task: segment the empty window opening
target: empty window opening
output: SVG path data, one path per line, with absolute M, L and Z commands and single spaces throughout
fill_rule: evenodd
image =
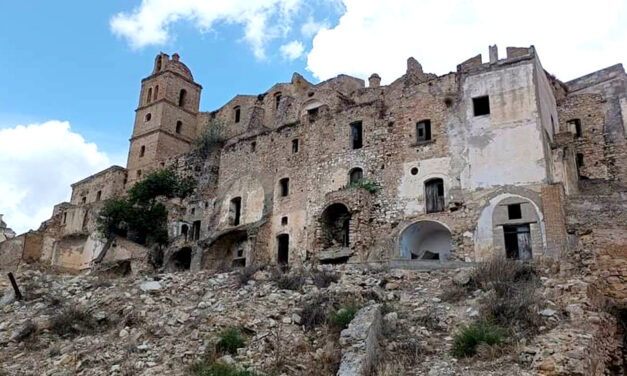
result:
M 298 153 L 299 149 L 299 141 L 298 139 L 294 139 L 293 141 L 292 139 L 292 153 Z
M 521 219 L 522 219 L 522 217 L 521 204 L 517 203 L 519 204 L 513 204 L 507 205 L 508 213 L 508 217 L 510 220 Z
M 137 175 L 138 180 L 140 177 L 141 179 L 142 173 L 142 171 L 140 170 L 138 170 L 136 175 Z
M 363 170 L 360 168 L 354 168 L 350 171 L 349 176 L 350 184 L 358 184 L 363 178 Z
M 178 105 L 180 107 L 184 107 L 186 103 L 186 101 L 187 91 L 184 89 L 182 89 L 179 94 L 179 98 Z
M 350 228 L 351 214 L 346 206 L 340 203 L 330 205 L 323 213 L 321 220 L 322 224 L 321 241 L 323 248 L 349 247 L 350 243 Z
M 282 234 L 277 237 L 277 252 L 278 250 L 277 259 L 277 263 L 280 265 L 287 265 L 289 261 L 289 234 Z
M 67 220 L 67 212 L 65 212 L 64 211 L 63 216 L 62 224 L 66 224 Z
M 81 201 L 84 205 L 86 203 L 87 197 L 85 196 L 83 196 Z
M 274 97 L 275 97 L 275 109 L 278 109 L 280 104 L 280 101 L 282 96 L 281 92 L 277 92 L 279 93 L 276 93 Z
M 241 197 L 236 197 L 231 200 L 230 205 L 229 219 L 230 225 L 234 226 L 238 226 L 240 224 L 241 216 Z
M 317 107 L 315 108 L 314 108 L 307 110 L 308 118 L 309 122 L 314 122 L 318 117 L 319 112 L 319 108 Z
M 152 88 L 149 88 L 148 91 L 146 101 L 147 104 L 151 102 L 152 98 Z
M 176 126 L 176 133 L 179 134 L 181 133 L 182 129 L 182 121 L 177 121 Z
M 181 235 L 185 238 L 183 239 L 187 240 L 189 230 L 189 226 L 187 224 L 183 224 L 181 227 Z
M 426 211 L 427 213 L 431 213 L 440 212 L 444 211 L 444 185 L 442 179 L 436 178 L 437 179 L 432 179 L 425 182 Z
M 532 258 L 532 250 L 530 238 L 530 227 L 528 223 L 523 225 L 509 226 L 503 226 L 506 257 L 510 259 L 523 260 L 528 260 Z
M 199 220 L 195 221 L 194 221 L 192 225 L 192 240 L 199 240 L 200 236 L 201 226 L 201 221 Z
M 232 267 L 245 267 L 246 265 L 245 251 L 243 247 L 241 245 L 236 249 L 235 254 L 235 256 L 232 261 Z
M 158 84 L 157 86 L 156 84 L 154 92 L 153 101 L 156 101 L 158 97 L 159 88 Z
M 102 191 L 98 191 L 96 195 L 96 201 L 100 201 L 101 199 Z
M 175 269 L 180 271 L 189 270 L 191 266 L 192 253 L 192 249 L 189 247 L 185 247 L 180 250 L 176 252 L 172 255 L 171 262 L 172 265 Z
M 140 150 L 140 154 L 139 156 L 140 158 L 144 156 L 145 154 L 145 146 L 141 146 Z
M 239 124 L 241 115 L 241 110 L 239 106 L 238 106 L 234 108 L 234 122 Z
M 416 142 L 420 143 L 421 142 L 430 141 L 431 139 L 431 125 L 430 120 L 424 120 L 417 123 L 416 124 Z
M 484 96 L 480 97 L 477 97 L 472 99 L 473 102 L 474 116 L 479 116 L 486 115 L 490 114 L 490 109 L 489 96 Z
M 195 208 L 191 208 L 191 215 L 195 215 Z
M 288 218 L 289 217 L 286 216 L 282 217 L 281 222 L 282 225 L 285 226 L 288 224 Z
M 413 175 L 417 175 L 419 171 L 417 167 L 413 167 L 410 171 L 411 174 Z
M 256 150 L 256 142 L 253 142 L 250 144 L 250 148 L 251 152 L 255 152 Z
M 451 98 L 445 98 L 444 102 L 446 107 L 449 108 L 451 107 L 453 102 Z
M 151 120 L 151 113 L 147 113 L 145 116 L 145 121 L 147 122 Z
M 352 149 L 358 149 L 362 148 L 363 144 L 362 122 L 360 120 L 359 122 L 355 122 L 350 125 L 351 129 L 351 143 Z
M 157 59 L 157 69 L 156 67 L 157 72 L 162 70 L 161 69 L 162 65 L 161 56 L 158 56 Z
M 289 195 L 289 178 L 284 178 L 279 181 L 280 189 L 280 193 L 281 197 L 285 197 Z
M 581 138 L 582 136 L 582 129 L 581 120 L 579 119 L 572 119 L 567 122 L 571 129 L 569 130 L 574 130 L 575 136 L 577 138 Z

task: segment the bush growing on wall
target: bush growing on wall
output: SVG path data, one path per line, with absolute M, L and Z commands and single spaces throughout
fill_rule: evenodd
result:
M 189 177 L 180 178 L 173 169 L 165 169 L 148 174 L 145 178 L 130 189 L 126 197 L 116 198 L 106 200 L 99 216 L 99 229 L 108 237 L 114 234 L 127 237 L 132 240 L 144 245 L 161 244 L 167 243 L 167 211 L 164 205 L 155 199 L 160 196 L 171 198 L 177 197 L 184 198 L 193 192 L 196 183 L 194 179 Z

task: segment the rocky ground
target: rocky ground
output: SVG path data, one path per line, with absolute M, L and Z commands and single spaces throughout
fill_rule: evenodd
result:
M 487 292 L 471 289 L 453 300 L 445 292 L 454 286 L 454 280 L 463 286 L 468 271 L 437 271 L 425 272 L 342 266 L 332 270 L 340 279 L 326 287 L 317 287 L 310 273 L 305 273 L 304 284 L 299 290 L 281 289 L 269 271 L 257 271 L 250 280 L 242 282 L 238 272 L 216 274 L 205 271 L 122 277 L 98 275 L 61 275 L 30 268 L 15 273 L 27 299 L 13 303 L 11 286 L 3 274 L 0 283 L 0 356 L 0 375 L 190 375 L 190 364 L 206 355 L 213 348 L 221 332 L 234 326 L 241 331 L 247 345 L 232 355 L 219 356 L 221 361 L 270 375 L 334 375 L 339 363 L 339 329 L 329 325 L 320 325 L 308 331 L 304 326 L 310 319 L 310 307 L 303 311 L 308 302 L 318 302 L 327 312 L 345 305 L 382 304 L 384 316 L 384 336 L 381 340 L 379 364 L 373 375 L 518 375 L 557 374 L 582 375 L 589 346 L 596 346 L 593 328 L 582 329 L 580 323 L 594 317 L 600 322 L 606 319 L 585 304 L 585 283 L 574 280 L 543 277 L 540 292 L 547 301 L 541 316 L 547 322 L 533 340 L 513 341 L 506 346 L 470 359 L 456 359 L 451 354 L 454 335 L 460 327 L 480 317 L 480 303 Z

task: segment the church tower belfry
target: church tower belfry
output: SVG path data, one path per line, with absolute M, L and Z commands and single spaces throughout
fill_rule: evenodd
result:
M 165 159 L 188 152 L 191 144 L 196 135 L 200 96 L 202 87 L 194 81 L 191 71 L 179 60 L 179 56 L 176 52 L 171 59 L 167 54 L 161 53 L 156 56 L 153 70 L 150 76 L 142 79 L 139 102 L 136 112 L 134 127 L 131 138 L 127 164 L 128 174 L 128 182 L 127 187 L 131 187 L 133 183 L 141 179 L 147 172 L 162 167 Z

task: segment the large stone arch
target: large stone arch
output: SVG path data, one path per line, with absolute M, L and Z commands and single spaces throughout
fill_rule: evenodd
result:
M 540 257 L 546 248 L 546 234 L 543 214 L 540 208 L 540 199 L 538 193 L 519 190 L 515 192 L 500 192 L 492 197 L 482 210 L 477 223 L 474 236 L 475 260 L 484 261 L 494 256 L 503 257 L 507 256 L 505 241 L 505 231 L 508 227 L 528 225 L 531 253 L 530 257 Z M 508 205 L 520 204 L 522 213 L 520 219 L 508 219 Z
M 398 249 L 400 258 L 407 259 L 419 259 L 428 260 L 430 259 L 447 260 L 453 248 L 452 234 L 449 228 L 441 222 L 430 220 L 421 220 L 408 225 L 400 232 Z

